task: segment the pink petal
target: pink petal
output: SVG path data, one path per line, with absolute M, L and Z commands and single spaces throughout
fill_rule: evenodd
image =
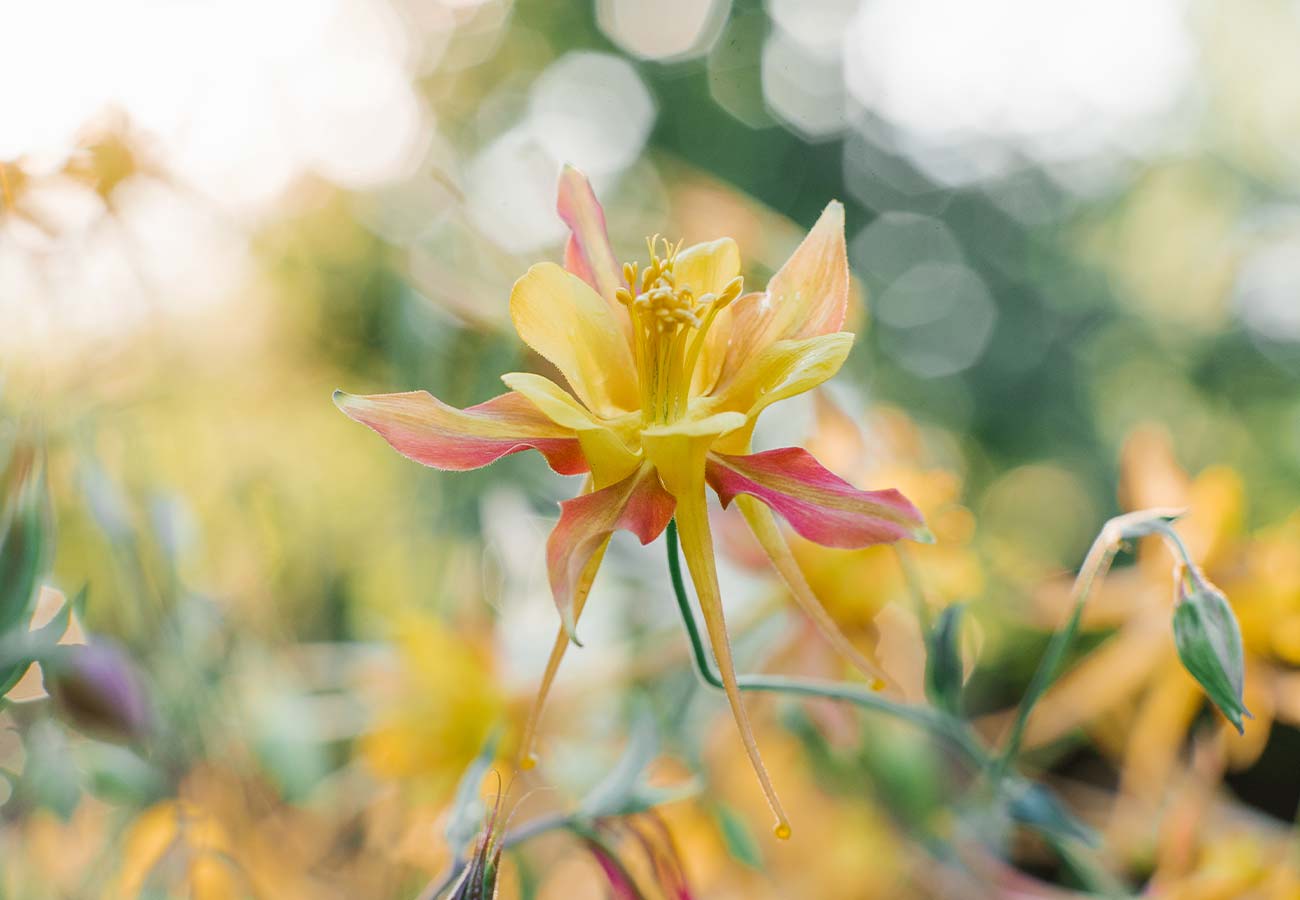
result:
M 522 395 L 511 392 L 463 410 L 448 406 L 425 391 L 360 396 L 335 391 L 334 402 L 347 416 L 379 433 L 397 452 L 419 463 L 443 470 L 462 471 L 482 467 L 507 455 L 529 449 L 539 450 L 554 470 L 565 475 L 586 473 L 589 468 L 575 433 L 552 422 Z
M 615 292 L 624 282 L 608 237 L 604 213 L 585 175 L 572 166 L 566 165 L 560 176 L 557 204 L 559 217 L 570 227 L 571 235 L 565 249 L 565 268 L 584 280 L 609 301 L 615 302 Z
M 589 579 L 594 573 L 586 572 L 589 561 L 601 551 L 613 532 L 620 529 L 633 532 L 644 545 L 655 539 L 666 528 L 674 513 L 676 502 L 661 484 L 652 466 L 644 465 L 616 484 L 561 502 L 561 515 L 547 542 L 547 563 L 553 596 L 566 627 L 572 638 L 575 618 L 575 597 L 582 586 L 584 571 Z
M 920 513 L 898 490 L 864 491 L 857 489 L 825 468 L 803 448 L 783 448 L 744 456 L 711 453 L 706 464 L 706 476 L 725 507 L 738 494 L 750 494 L 780 513 L 801 536 L 825 546 L 844 548 L 857 548 L 904 539 L 929 539 Z

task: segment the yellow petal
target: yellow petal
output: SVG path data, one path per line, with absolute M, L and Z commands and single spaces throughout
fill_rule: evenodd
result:
M 705 476 L 705 455 L 720 436 L 745 425 L 745 416 L 734 412 L 725 412 L 701 418 L 685 419 L 672 425 L 650 428 L 642 431 L 642 443 L 645 456 L 655 467 L 665 488 L 676 497 L 692 496 L 697 492 L 703 495 Z
M 764 409 L 776 402 L 810 390 L 834 376 L 842 366 L 852 346 L 853 335 L 845 331 L 800 340 L 780 341 L 768 347 L 735 379 L 718 393 L 706 399 L 706 409 L 742 412 L 746 418 L 746 427 L 727 436 L 717 449 L 723 453 L 748 453 L 749 439 L 758 416 Z
M 788 837 L 790 833 L 789 823 L 762 761 L 740 694 L 726 628 L 717 576 L 704 492 L 702 483 L 698 493 L 678 497 L 676 516 L 684 556 L 695 587 L 706 629 L 728 701 L 749 759 L 777 822 L 775 830 L 778 837 Z
M 740 254 L 736 242 L 730 238 L 721 238 L 714 241 L 696 244 L 683 250 L 677 255 L 674 265 L 675 280 L 678 287 L 688 287 L 697 298 L 706 293 L 720 294 L 727 284 L 740 273 Z
M 1170 659 L 1154 673 L 1153 683 L 1139 703 L 1129 734 L 1122 767 L 1121 791 L 1153 803 L 1162 797 L 1176 763 L 1189 726 L 1203 703 L 1202 695 L 1195 682 L 1182 672 L 1177 660 Z
M 510 297 L 511 318 L 519 335 L 527 344 L 559 369 L 584 405 L 599 416 L 609 419 L 640 407 L 631 350 L 607 302 L 580 278 L 551 263 L 533 265 L 515 284 Z
M 841 204 L 834 201 L 827 206 L 809 234 L 768 284 L 767 292 L 747 296 L 733 304 L 729 348 L 718 383 L 723 386 L 739 375 L 764 349 L 778 341 L 801 339 L 839 331 L 844 322 L 849 293 L 849 276 L 844 231 L 844 211 Z
M 530 373 L 509 373 L 501 377 L 504 383 L 531 402 L 550 420 L 575 432 L 588 463 L 597 489 L 619 481 L 631 472 L 641 461 L 640 455 L 631 449 L 636 416 L 631 414 L 619 420 L 607 421 L 599 419 L 579 403 L 564 389 L 542 376 Z
M 729 306 L 718 311 L 711 326 L 705 335 L 699 358 L 692 376 L 689 396 L 696 397 L 710 393 L 717 383 L 727 356 L 733 325 L 733 309 Z
M 127 833 L 121 855 L 122 859 L 119 876 L 119 895 L 123 897 L 136 897 L 142 889 L 150 874 L 169 848 L 175 843 L 178 830 L 179 815 L 176 802 L 164 801 L 139 814 Z

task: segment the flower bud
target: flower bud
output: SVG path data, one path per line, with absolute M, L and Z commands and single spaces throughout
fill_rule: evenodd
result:
M 1173 615 L 1173 632 L 1179 656 L 1185 668 L 1200 684 L 1209 698 L 1235 726 L 1239 733 L 1244 732 L 1243 718 L 1253 718 L 1243 703 L 1244 661 L 1242 638 L 1233 612 L 1225 595 L 1194 572 L 1189 579 L 1179 579 L 1179 600 Z
M 95 736 L 118 741 L 137 740 L 147 735 L 152 726 L 153 714 L 146 691 L 134 668 L 117 645 L 101 638 L 89 644 L 59 647 L 57 655 L 51 656 L 46 664 L 47 689 L 75 727 Z
M 959 715 L 965 673 L 960 644 L 961 617 L 963 609 L 959 604 L 944 609 L 927 638 L 927 649 L 925 675 L 926 696 L 935 707 L 953 715 Z

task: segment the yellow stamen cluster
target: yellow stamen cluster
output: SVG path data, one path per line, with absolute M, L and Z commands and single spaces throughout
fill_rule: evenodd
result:
M 694 371 L 703 347 L 704 336 L 719 312 L 741 295 L 743 279 L 735 276 L 719 293 L 706 292 L 696 296 L 689 285 L 678 284 L 675 265 L 683 243 L 672 244 L 656 235 L 647 239 L 649 262 L 643 272 L 636 263 L 624 263 L 623 274 L 627 286 L 618 288 L 617 298 L 628 310 L 632 321 L 644 423 L 665 424 L 678 420 L 685 411 Z M 662 240 L 662 255 L 657 251 Z

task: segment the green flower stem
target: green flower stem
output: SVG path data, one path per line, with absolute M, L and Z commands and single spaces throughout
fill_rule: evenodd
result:
M 1114 876 L 1097 864 L 1093 858 L 1079 847 L 1068 842 L 1044 834 L 1044 839 L 1070 870 L 1077 877 L 1083 888 L 1088 894 L 1121 900 L 1132 896 Z
M 1091 546 L 1072 588 L 1073 606 L 1070 617 L 1064 628 L 1054 633 L 1022 699 L 1005 746 L 995 764 L 993 775 L 995 780 L 1003 776 L 1018 756 L 1032 709 L 1054 680 L 1066 653 L 1078 630 L 1084 608 L 1095 580 L 1108 569 L 1123 540 L 1108 523 L 1098 535 Z
M 1156 531 L 1164 540 L 1174 555 L 1180 558 L 1186 576 L 1191 579 L 1193 583 L 1202 587 L 1210 586 L 1204 574 L 1194 559 L 1181 537 L 1169 522 L 1159 522 L 1156 527 Z
M 623 863 L 614 848 L 594 829 L 583 824 L 574 824 L 568 828 L 574 835 L 588 844 L 590 849 L 599 852 L 604 858 L 604 862 L 613 868 L 634 893 L 635 900 L 644 900 L 644 895 L 641 891 L 631 873 Z
M 898 561 L 914 605 L 914 609 L 923 635 L 928 642 L 932 626 L 932 619 L 926 594 L 914 561 L 908 548 L 899 543 L 893 546 Z
M 1172 523 L 1179 513 L 1166 510 L 1141 510 L 1116 517 L 1108 521 L 1094 540 L 1075 580 L 1072 591 L 1073 608 L 1066 626 L 1054 634 L 1018 708 L 1005 748 L 998 758 L 994 772 L 995 778 L 1004 775 L 1018 755 L 1033 707 L 1054 681 L 1067 650 L 1078 630 L 1085 604 L 1097 579 L 1104 576 L 1122 545 L 1127 541 L 1150 535 L 1159 535 L 1182 562 L 1190 576 L 1199 582 L 1204 580 L 1199 569 Z
M 978 768 L 985 769 L 991 762 L 987 753 L 963 723 L 930 708 L 899 703 L 881 696 L 866 687 L 853 684 L 771 675 L 738 675 L 737 682 L 740 690 L 825 698 L 842 701 L 916 725 L 950 741 L 967 755 Z M 710 662 L 688 598 L 682 572 L 675 522 L 670 522 L 666 534 L 670 575 L 680 612 L 689 637 L 697 673 L 706 684 L 718 690 L 724 689 L 721 678 Z

